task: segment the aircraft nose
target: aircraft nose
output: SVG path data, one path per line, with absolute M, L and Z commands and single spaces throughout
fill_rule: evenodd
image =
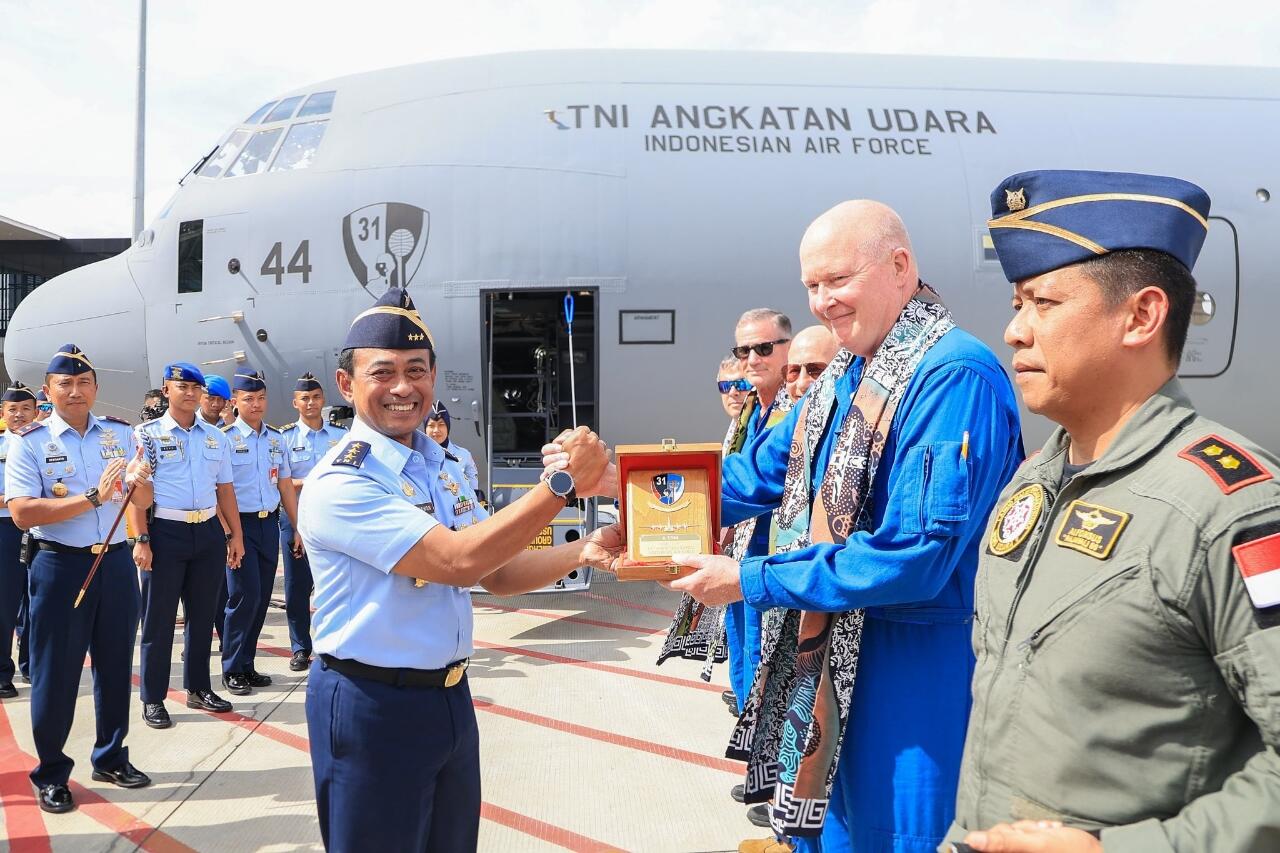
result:
M 20 303 L 11 318 L 3 345 L 5 365 L 10 376 L 38 388 L 43 382 L 45 369 L 53 353 L 64 343 L 75 343 L 94 364 L 100 384 L 95 412 L 134 418 L 148 381 L 144 305 L 122 255 L 69 271 L 40 285 Z

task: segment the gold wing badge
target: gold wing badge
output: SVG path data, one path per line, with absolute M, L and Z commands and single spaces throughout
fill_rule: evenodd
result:
M 1108 526 L 1116 523 L 1117 519 L 1108 517 L 1100 510 L 1095 508 L 1088 513 L 1078 510 L 1074 513 L 1080 522 L 1082 528 L 1086 531 L 1091 532 L 1101 526 Z

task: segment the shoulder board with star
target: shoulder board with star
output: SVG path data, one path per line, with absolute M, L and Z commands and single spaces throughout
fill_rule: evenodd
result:
M 100 420 L 120 424 L 125 426 L 132 427 L 132 424 L 127 420 L 114 416 L 108 415 L 100 416 Z
M 1274 475 L 1253 456 L 1235 444 L 1215 434 L 1209 434 L 1197 440 L 1178 453 L 1178 457 L 1193 463 L 1208 475 L 1224 494 L 1230 494 L 1251 485 L 1272 479 Z
M 283 432 L 283 428 L 281 427 L 274 426 L 270 424 L 265 424 L 267 430 L 279 433 Z
M 446 459 L 456 462 L 461 462 L 460 458 L 454 455 L 447 450 L 443 450 Z
M 219 427 L 220 430 L 225 433 L 229 433 L 234 426 L 234 422 L 233 424 L 229 424 Z
M 14 434 L 18 436 L 24 436 L 38 429 L 45 428 L 45 423 L 38 421 L 34 421 L 14 431 Z
M 296 421 L 279 428 L 280 433 L 287 432 L 298 429 L 299 423 Z
M 333 460 L 332 465 L 360 468 L 372 447 L 366 442 L 362 441 L 350 441 Z

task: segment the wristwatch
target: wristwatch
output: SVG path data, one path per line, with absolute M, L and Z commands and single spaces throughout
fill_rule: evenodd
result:
M 143 533 L 135 537 L 135 542 L 139 544 L 148 544 L 151 542 L 151 538 L 149 534 Z
M 575 480 L 567 471 L 557 470 L 548 476 L 545 481 L 552 493 L 558 497 L 564 500 L 566 507 L 571 505 L 577 500 Z
M 85 492 L 84 495 L 95 508 L 100 508 L 102 503 L 99 497 L 99 491 L 97 487 L 92 487 Z

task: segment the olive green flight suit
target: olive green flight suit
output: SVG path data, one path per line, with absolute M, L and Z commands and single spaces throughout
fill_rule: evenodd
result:
M 1014 476 L 993 516 L 976 577 L 973 699 L 951 841 L 1000 822 L 1024 819 L 1060 820 L 1071 827 L 1100 832 L 1107 853 L 1226 853 L 1280 850 L 1280 606 L 1259 606 L 1249 597 L 1240 566 L 1280 565 L 1280 460 L 1241 436 L 1197 414 L 1176 380 L 1171 380 L 1135 414 L 1103 456 L 1061 486 L 1069 439 L 1061 428 Z

